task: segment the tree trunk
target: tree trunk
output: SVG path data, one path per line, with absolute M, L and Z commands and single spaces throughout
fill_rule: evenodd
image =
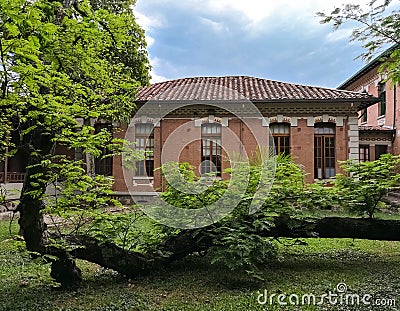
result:
M 400 221 L 396 220 L 384 220 L 361 218 L 327 217 L 319 219 L 308 218 L 302 219 L 295 219 L 284 216 L 274 218 L 275 227 L 270 230 L 269 235 L 267 231 L 265 236 L 280 237 L 295 237 L 310 238 L 314 237 L 325 238 L 348 238 L 376 240 L 400 241 Z
M 56 252 L 49 249 L 47 238 L 47 227 L 43 217 L 42 211 L 45 207 L 42 198 L 46 191 L 47 183 L 43 181 L 43 178 L 34 177 L 40 174 L 46 174 L 45 170 L 41 165 L 41 160 L 46 158 L 36 154 L 39 149 L 42 155 L 50 155 L 53 148 L 53 144 L 49 136 L 38 131 L 31 139 L 29 144 L 32 150 L 27 151 L 28 166 L 26 172 L 19 205 L 17 209 L 20 213 L 19 223 L 20 227 L 20 233 L 24 238 L 26 244 L 27 250 L 41 255 L 52 254 L 60 259 L 52 262 L 52 277 L 64 287 L 71 287 L 79 284 L 82 278 L 80 269 L 76 266 L 74 258 L 71 258 L 67 252 L 61 249 Z
M 42 197 L 46 190 L 46 184 L 42 182 L 38 182 L 37 178 L 32 177 L 38 174 L 44 174 L 43 170 L 40 165 L 41 160 L 39 156 L 32 156 L 29 151 L 27 156 L 28 160 L 28 166 L 25 173 L 25 177 L 21 193 L 20 202 L 17 209 L 20 213 L 19 223 L 20 227 L 20 234 L 24 237 L 28 251 L 37 252 L 43 254 L 46 248 L 46 238 L 45 234 L 47 226 L 46 225 L 43 218 L 42 211 L 44 208 Z
M 129 252 L 112 243 L 105 243 L 88 236 L 72 236 L 66 237 L 67 241 L 76 246 L 81 246 L 71 253 L 74 257 L 86 260 L 117 271 L 130 277 L 136 277 L 144 275 L 173 261 L 183 258 L 191 253 L 205 251 L 214 244 L 210 234 L 214 226 L 202 229 L 196 229 L 196 233 L 192 230 L 183 231 L 177 235 L 170 237 L 155 250 L 144 254 L 135 252 Z M 312 238 L 318 237 L 323 238 L 350 238 L 400 241 L 400 221 L 392 220 L 376 220 L 352 218 L 330 217 L 319 219 L 308 218 L 304 219 L 296 219 L 285 216 L 274 217 L 275 226 L 266 231 L 260 232 L 260 235 L 267 237 Z

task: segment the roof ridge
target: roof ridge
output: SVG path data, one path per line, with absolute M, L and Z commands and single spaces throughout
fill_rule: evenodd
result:
M 338 88 L 318 86 L 316 85 L 311 85 L 293 82 L 286 82 L 284 81 L 257 77 L 245 75 L 226 75 L 224 76 L 198 76 L 178 78 L 159 82 L 154 83 L 150 85 L 150 86 L 176 82 L 181 81 L 200 80 L 204 80 L 205 83 L 209 79 L 211 80 L 234 78 L 240 79 L 241 78 L 253 79 L 261 81 L 267 81 L 281 84 L 311 88 L 315 88 L 328 90 L 341 92 L 356 93 L 361 93 L 363 92 L 358 92 L 340 89 Z
M 316 101 L 314 100 L 325 101 L 333 100 L 340 101 L 354 101 L 365 102 L 376 101 L 376 98 L 368 94 L 363 93 L 324 87 L 306 85 L 302 84 L 273 80 L 264 78 L 242 75 L 232 76 L 204 76 L 188 77 L 159 82 L 143 88 L 138 91 L 136 100 L 145 101 L 153 99 L 164 100 L 237 100 L 241 98 L 245 98 L 252 101 L 294 101 L 305 100 Z

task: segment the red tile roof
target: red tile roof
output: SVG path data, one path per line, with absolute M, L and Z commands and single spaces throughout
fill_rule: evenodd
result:
M 359 125 L 359 130 L 362 131 L 368 131 L 389 132 L 394 132 L 395 130 L 390 128 L 379 126 L 371 126 L 361 125 L 360 127 Z
M 376 98 L 368 94 L 334 89 L 288 83 L 246 76 L 227 76 L 223 77 L 203 77 L 185 78 L 152 84 L 139 90 L 136 101 L 163 100 L 167 101 L 202 100 L 245 100 L 270 102 L 281 101 L 336 101 L 377 102 Z

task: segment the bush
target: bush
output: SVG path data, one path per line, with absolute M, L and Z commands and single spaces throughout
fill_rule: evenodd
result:
M 386 154 L 381 156 L 378 160 L 371 162 L 357 162 L 353 160 L 348 160 L 340 163 L 345 174 L 338 174 L 336 178 L 335 187 L 339 194 L 340 200 L 344 206 L 349 208 L 350 211 L 362 216 L 366 215 L 370 218 L 373 218 L 375 213 L 379 208 L 379 204 L 383 196 L 391 189 L 399 188 L 400 184 L 400 174 L 398 173 L 400 164 L 400 156 L 394 156 L 390 154 Z

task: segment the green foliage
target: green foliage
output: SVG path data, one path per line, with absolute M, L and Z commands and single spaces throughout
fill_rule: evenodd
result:
M 300 207 L 309 210 L 317 210 L 315 209 L 324 210 L 331 210 L 337 208 L 340 204 L 338 198 L 338 194 L 336 188 L 332 187 L 333 185 L 322 182 L 314 182 L 316 183 L 306 185 L 300 199 L 298 203 Z
M 393 45 L 393 49 L 382 58 L 383 64 L 380 68 L 388 74 L 388 79 L 395 83 L 400 83 L 400 72 L 398 68 L 400 67 L 400 54 L 399 50 L 400 38 L 399 34 L 400 24 L 400 11 L 398 7 L 391 5 L 396 2 L 391 0 L 380 1 L 374 0 L 369 3 L 368 9 L 363 8 L 361 5 L 349 3 L 340 8 L 336 8 L 329 14 L 321 12 L 316 14 L 322 18 L 321 23 L 331 23 L 334 27 L 334 31 L 341 27 L 346 23 L 351 23 L 352 28 L 355 23 L 358 27 L 353 30 L 351 38 L 352 41 L 358 41 L 362 42 L 365 49 L 364 53 L 359 56 L 368 61 L 370 60 L 389 45 Z
M 109 134 L 102 132 L 95 135 L 88 119 L 101 119 L 111 121 L 126 121 L 135 109 L 134 98 L 138 86 L 149 83 L 149 67 L 143 30 L 139 28 L 132 13 L 127 10 L 122 13 L 114 13 L 104 8 L 92 9 L 88 1 L 72 1 L 73 6 L 61 8 L 61 3 L 50 1 L 0 0 L 0 18 L 3 22 L 0 27 L 0 72 L 2 91 L 0 95 L 0 128 L 1 146 L 3 152 L 6 147 L 21 150 L 29 160 L 35 155 L 40 161 L 48 159 L 49 154 L 45 148 L 47 141 L 70 148 L 83 148 L 83 152 L 90 153 L 97 157 L 104 146 L 111 143 L 115 148 L 120 142 L 110 140 Z M 9 138 L 12 132 L 17 132 L 20 140 L 18 145 L 13 146 Z M 78 125 L 77 118 L 85 120 L 83 125 Z
M 381 156 L 378 160 L 371 162 L 357 162 L 350 160 L 342 162 L 341 166 L 346 174 L 338 174 L 336 180 L 335 186 L 340 196 L 342 204 L 346 206 L 352 211 L 362 216 L 367 215 L 371 219 L 379 208 L 379 203 L 383 196 L 391 189 L 399 188 L 400 184 L 400 173 L 399 175 L 400 156 L 395 156 L 388 154 Z
M 260 182 L 261 176 L 261 160 L 252 161 L 253 166 L 247 167 L 238 165 L 227 170 L 231 175 L 238 174 L 239 184 L 237 188 L 246 187 L 244 192 L 240 199 L 228 196 L 224 203 L 228 206 L 235 204 L 234 208 L 229 215 L 214 225 L 210 226 L 207 231 L 209 235 L 213 240 L 213 246 L 210 250 L 211 262 L 222 264 L 233 270 L 241 269 L 255 277 L 261 278 L 260 269 L 266 262 L 276 256 L 276 249 L 271 239 L 261 237 L 259 232 L 266 231 L 274 225 L 271 221 L 270 214 L 295 214 L 299 206 L 300 199 L 304 197 L 304 170 L 292 161 L 290 157 L 278 155 L 275 179 L 272 185 L 269 195 L 263 198 L 262 209 L 249 216 L 249 209 Z M 200 179 L 194 174 L 193 167 L 186 163 L 182 163 L 169 178 L 169 183 L 165 192 L 161 194 L 162 198 L 174 206 L 185 209 L 196 209 L 206 207 L 216 201 L 224 195 L 232 180 L 220 181 L 215 179 L 203 192 L 193 193 L 193 190 L 200 186 L 195 183 Z M 170 172 L 170 166 L 176 167 L 177 163 L 168 163 L 161 170 Z M 180 187 L 175 187 L 177 181 Z M 247 179 L 247 183 L 243 182 Z
M 209 250 L 212 264 L 220 263 L 232 270 L 244 270 L 250 275 L 256 278 L 263 279 L 261 270 L 267 262 L 276 258 L 277 254 L 275 246 L 270 238 L 261 237 L 260 232 L 268 229 L 273 224 L 264 220 L 254 220 L 250 218 L 249 220 L 236 219 L 220 227 L 216 227 L 209 235 L 213 238 L 214 244 Z
M 219 264 L 209 265 L 209 257 L 191 256 L 184 261 L 172 265 L 160 273 L 155 273 L 150 276 L 130 280 L 121 276 L 110 270 L 99 268 L 99 266 L 85 261 L 77 261 L 85 276 L 82 286 L 72 291 L 52 290 L 53 284 L 48 274 L 49 265 L 44 265 L 39 258 L 32 261 L 22 245 L 11 238 L 8 231 L 9 223 L 1 220 L 0 225 L 0 292 L 1 310 L 41 310 L 45 311 L 64 310 L 98 311 L 111 310 L 132 310 L 149 311 L 172 310 L 220 311 L 225 310 L 245 311 L 252 310 L 265 310 L 265 306 L 260 306 L 257 302 L 258 294 L 265 289 L 270 293 L 313 293 L 321 295 L 334 288 L 340 282 L 345 282 L 356 293 L 369 293 L 375 297 L 390 298 L 397 298 L 396 305 L 399 303 L 398 293 L 400 281 L 400 246 L 399 242 L 344 239 L 307 239 L 308 246 L 298 245 L 290 247 L 279 245 L 280 261 L 274 261 L 261 270 L 266 281 L 256 281 L 239 271 L 233 272 Z M 281 311 L 283 306 L 276 304 L 268 306 L 268 310 Z M 301 310 L 318 310 L 313 306 L 302 306 Z M 17 234 L 18 226 L 14 223 L 12 229 L 13 234 Z M 337 310 L 338 306 L 326 307 L 330 311 Z M 378 310 L 393 310 L 393 307 L 382 307 Z
M 278 156 L 275 178 L 268 196 L 264 198 L 263 209 L 249 216 L 249 207 L 256 191 L 260 178 L 260 167 L 255 165 L 261 161 L 255 161 L 250 168 L 249 180 L 245 194 L 232 212 L 222 220 L 206 229 L 207 233 L 213 240 L 213 245 L 209 251 L 210 258 L 212 263 L 225 265 L 232 270 L 244 270 L 254 277 L 261 278 L 260 271 L 261 267 L 276 257 L 276 246 L 271 239 L 261 237 L 259 232 L 264 232 L 274 226 L 271 216 L 292 216 L 292 221 L 295 225 L 297 217 L 302 217 L 301 213 L 306 211 L 339 209 L 343 206 L 348 206 L 354 211 L 371 216 L 376 212 L 380 200 L 389 188 L 398 187 L 400 175 L 396 173 L 399 162 L 399 157 L 385 155 L 375 162 L 356 163 L 352 161 L 342 162 L 342 168 L 347 175 L 338 175 L 335 184 L 320 182 L 306 185 L 304 181 L 305 174 L 302 167 L 293 162 L 289 156 Z M 228 185 L 228 181 L 218 182 L 212 184 L 201 194 L 185 193 L 170 185 L 162 196 L 172 204 L 181 208 L 200 208 L 215 201 L 221 196 Z M 182 178 L 187 181 L 187 190 L 193 189 L 197 180 L 192 167 L 186 163 L 182 163 L 172 180 Z M 235 168 L 229 170 L 232 174 Z
M 277 166 L 275 174 L 275 179 L 270 192 L 268 196 L 265 200 L 265 209 L 267 212 L 271 212 L 279 214 L 292 214 L 298 206 L 298 201 L 302 196 L 304 189 L 305 182 L 304 181 L 305 173 L 301 166 L 293 162 L 289 155 L 278 155 L 277 160 Z
M 146 252 L 158 245 L 171 233 L 163 231 L 163 227 L 156 224 L 141 211 L 135 208 L 133 209 L 125 209 L 116 213 L 107 212 L 100 215 L 92 222 L 90 228 L 87 233 L 95 237 L 101 241 L 113 242 L 128 251 Z
M 114 139 L 106 129 L 94 134 L 93 120 L 126 122 L 135 110 L 135 95 L 138 88 L 149 83 L 149 63 L 144 32 L 137 24 L 130 7 L 135 1 L 116 1 L 76 0 L 60 2 L 45 0 L 30 1 L 22 0 L 0 0 L 0 116 L 0 147 L 1 161 L 8 148 L 9 157 L 18 152 L 26 160 L 27 168 L 22 197 L 30 206 L 29 212 L 42 209 L 45 203 L 48 212 L 57 218 L 64 217 L 70 223 L 66 227 L 74 231 L 81 229 L 96 216 L 96 211 L 110 204 L 117 205 L 117 201 L 110 199 L 112 179 L 86 174 L 86 163 L 55 155 L 57 149 L 70 150 L 80 150 L 91 157 L 101 157 L 105 146 L 110 152 L 109 156 L 124 152 L 121 139 Z M 53 185 L 53 193 L 45 194 L 46 188 Z
M 209 186 L 203 191 L 195 191 L 198 190 L 202 190 L 202 186 L 197 182 L 201 179 L 195 175 L 193 166 L 186 162 L 184 163 L 166 163 L 161 167 L 162 175 L 168 174 L 170 182 L 179 184 L 179 189 L 168 182 L 166 190 L 160 195 L 163 200 L 179 208 L 188 209 L 195 209 L 202 208 L 211 204 L 224 194 L 229 181 L 214 180 L 210 181 Z M 179 166 L 179 170 L 174 170 L 171 168 Z
M 126 12 L 131 9 L 131 7 L 135 5 L 136 4 L 136 0 L 90 0 L 91 7 L 96 10 L 100 9 L 104 9 L 109 10 L 115 13 L 119 13 Z

